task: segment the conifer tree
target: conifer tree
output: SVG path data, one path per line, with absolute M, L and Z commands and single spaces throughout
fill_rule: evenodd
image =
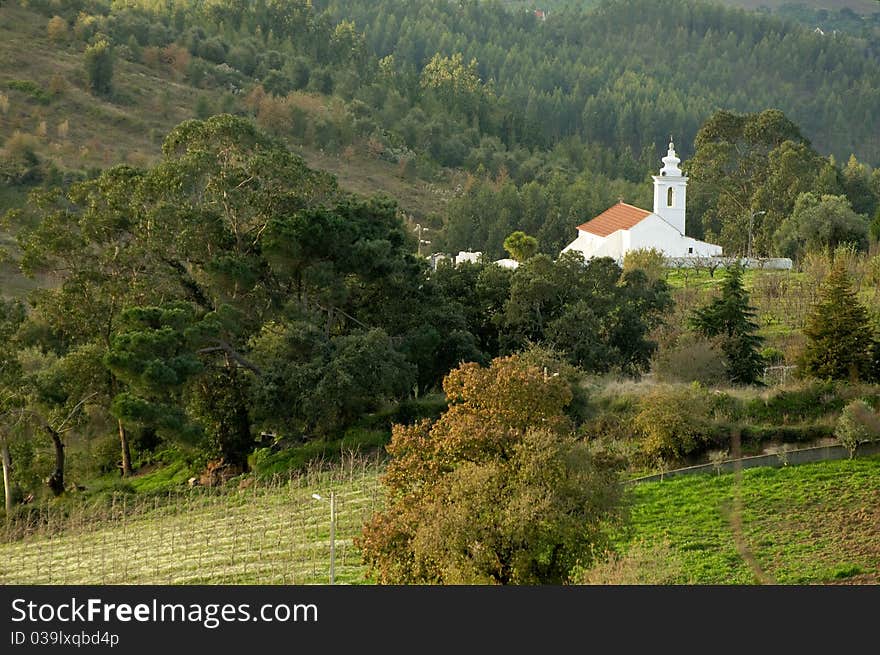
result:
M 755 312 L 753 307 L 749 305 L 749 295 L 742 284 L 743 270 L 738 264 L 727 269 L 727 273 L 722 285 L 721 296 L 702 308 L 695 310 L 691 318 L 691 327 L 704 336 L 710 338 L 719 338 L 722 351 L 725 356 L 729 378 L 732 382 L 742 384 L 753 384 L 759 382 L 765 362 L 759 352 L 763 339 L 756 334 L 758 326 L 754 320 Z
M 837 262 L 826 280 L 818 300 L 808 317 L 804 331 L 807 341 L 800 363 L 805 374 L 820 379 L 857 380 L 869 380 L 872 376 L 872 353 L 874 341 L 866 308 L 859 302 L 850 277 L 844 265 Z
M 107 96 L 113 92 L 113 83 L 114 54 L 109 42 L 104 38 L 86 48 L 84 60 L 90 88 L 94 94 Z

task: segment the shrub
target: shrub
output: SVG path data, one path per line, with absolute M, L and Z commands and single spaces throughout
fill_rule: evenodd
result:
M 744 418 L 760 424 L 780 426 L 820 419 L 828 413 L 842 410 L 844 403 L 837 385 L 831 382 L 811 382 L 796 387 L 779 390 L 764 397 L 754 398 L 746 403 L 744 409 Z
M 780 365 L 784 363 L 785 359 L 784 353 L 780 349 L 772 347 L 763 348 L 760 353 L 762 357 L 768 365 Z
M 721 469 L 725 462 L 729 461 L 729 451 L 725 450 L 717 450 L 711 452 L 709 455 L 709 460 L 713 467 L 717 475 L 720 475 Z
M 634 426 L 643 437 L 643 451 L 651 459 L 681 458 L 698 450 L 706 440 L 711 414 L 711 400 L 703 387 L 696 383 L 689 386 L 659 387 L 652 390 L 641 399 L 639 411 L 634 418 Z
M 115 435 L 108 435 L 108 436 L 97 438 L 90 444 L 89 448 L 92 461 L 98 472 L 101 474 L 116 472 L 120 471 L 121 463 L 120 459 L 121 455 L 119 437 Z
M 141 57 L 142 63 L 146 66 L 153 69 L 157 69 L 160 67 L 162 60 L 162 54 L 160 48 L 153 46 L 149 46 L 143 49 Z M 193 84 L 197 84 L 197 81 L 192 79 L 190 75 L 190 80 Z M 194 64 L 197 60 L 193 60 Z
M 55 73 L 50 80 L 49 85 L 49 91 L 52 95 L 57 97 L 63 95 L 67 88 L 67 83 L 63 76 L 58 73 Z
M 286 100 L 269 95 L 264 95 L 261 99 L 257 111 L 256 122 L 261 127 L 277 135 L 285 133 L 290 124 L 290 107 Z
M 707 386 L 717 386 L 727 381 L 727 373 L 723 354 L 714 342 L 694 335 L 684 334 L 677 341 L 675 345 L 661 349 L 655 357 L 654 372 L 660 382 L 698 382 Z
M 667 270 L 666 267 L 666 259 L 662 251 L 654 248 L 644 248 L 629 251 L 625 256 L 623 263 L 623 271 L 626 272 L 637 269 L 642 270 L 651 282 L 665 278 Z
M 74 34 L 77 39 L 81 41 L 87 41 L 98 31 L 98 21 L 96 17 L 89 15 L 84 12 L 80 12 L 78 15 L 73 28 Z
M 54 42 L 60 42 L 66 40 L 68 33 L 68 26 L 66 21 L 58 15 L 49 20 L 47 27 L 47 34 L 49 39 Z
M 176 44 L 170 44 L 161 50 L 161 61 L 168 66 L 181 77 L 187 74 L 191 60 L 191 56 L 188 50 Z
M 828 422 L 819 422 L 805 425 L 763 426 L 742 426 L 741 436 L 743 444 L 755 448 L 768 442 L 800 443 L 805 444 L 818 441 L 828 437 L 833 434 L 834 428 L 833 420 Z
M 209 99 L 204 95 L 199 95 L 195 105 L 195 114 L 198 119 L 205 119 L 210 117 L 214 112 Z
M 12 80 L 7 83 L 8 88 L 21 92 L 41 104 L 49 104 L 51 100 L 50 94 L 37 84 L 29 80 Z
M 27 184 L 38 182 L 43 175 L 39 158 L 36 153 L 37 141 L 33 135 L 24 134 L 16 130 L 6 141 L 0 157 L 0 181 L 12 184 Z
M 862 400 L 855 400 L 845 407 L 837 423 L 834 433 L 838 440 L 849 452 L 852 459 L 860 444 L 880 440 L 880 415 L 876 414 L 867 403 Z

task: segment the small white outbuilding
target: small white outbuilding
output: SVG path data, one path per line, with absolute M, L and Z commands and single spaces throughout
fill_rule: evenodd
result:
M 654 208 L 650 211 L 621 202 L 611 207 L 591 220 L 577 227 L 577 237 L 562 252 L 573 250 L 581 252 L 585 259 L 607 256 L 621 262 L 627 253 L 632 250 L 653 248 L 662 251 L 667 258 L 694 258 L 717 257 L 722 255 L 722 247 L 686 236 L 686 189 L 688 180 L 679 167 L 680 159 L 676 156 L 674 145 L 670 141 L 667 156 L 662 158 L 663 165 L 659 174 L 654 176 Z

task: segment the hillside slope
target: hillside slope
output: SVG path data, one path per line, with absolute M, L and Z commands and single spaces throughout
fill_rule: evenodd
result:
M 365 582 L 365 569 L 352 541 L 379 502 L 376 466 L 352 462 L 354 468 L 317 472 L 266 487 L 256 487 L 219 493 L 211 489 L 197 489 L 161 498 L 116 494 L 104 508 L 86 510 L 17 541 L 0 543 L 0 584 L 302 584 L 327 583 L 330 563 L 329 505 L 313 498 L 314 492 L 328 499 L 332 490 L 336 495 L 335 581 L 356 584 Z
M 352 540 L 382 500 L 376 469 L 368 467 L 266 488 L 256 488 L 219 495 L 194 491 L 171 502 L 118 496 L 102 516 L 79 525 L 76 519 L 18 541 L 0 543 L 0 584 L 303 584 L 326 583 L 330 557 L 327 506 L 311 498 L 313 491 L 325 495 L 333 488 L 339 501 L 336 550 L 337 582 L 365 583 L 365 569 Z M 584 575 L 589 584 L 752 584 L 758 578 L 742 554 L 752 555 L 764 579 L 782 584 L 880 583 L 880 541 L 876 530 L 880 457 L 778 468 L 745 470 L 740 490 L 742 512 L 735 511 L 736 488 L 733 475 L 684 476 L 670 481 L 640 484 L 630 491 L 632 523 L 617 539 L 618 554 Z M 140 511 L 127 515 L 125 503 L 140 503 Z M 742 519 L 742 538 L 734 530 L 736 516 Z
M 639 484 L 631 488 L 632 524 L 618 540 L 619 555 L 586 576 L 590 583 L 631 584 L 751 584 L 760 581 L 782 584 L 804 584 L 848 582 L 880 583 L 880 535 L 877 531 L 880 502 L 880 457 L 775 468 L 756 468 L 743 471 L 741 484 L 737 485 L 733 474 L 684 476 L 665 481 Z
M 61 169 L 88 170 L 123 163 L 138 166 L 149 165 L 160 155 L 161 145 L 166 134 L 181 121 L 196 117 L 200 101 L 211 114 L 216 111 L 245 112 L 243 93 L 234 95 L 219 89 L 195 88 L 169 67 L 156 69 L 116 57 L 114 74 L 114 94 L 112 99 L 98 97 L 87 91 L 82 44 L 68 40 L 56 43 L 48 38 L 45 16 L 8 3 L 0 7 L 0 91 L 8 100 L 8 107 L 0 113 L 0 143 L 6 142 L 17 132 L 24 134 L 41 158 L 52 159 Z M 382 191 L 397 199 L 405 212 L 420 217 L 441 211 L 448 196 L 444 185 L 404 179 L 395 164 L 364 156 L 358 152 L 336 155 L 290 143 L 291 148 L 303 157 L 311 167 L 326 170 L 336 175 L 343 189 L 367 195 Z M 0 210 L 22 201 L 22 192 L 0 191 Z M 37 90 L 29 93 L 9 86 L 17 81 L 33 82 Z M 312 100 L 319 105 L 330 103 L 332 99 L 315 95 Z

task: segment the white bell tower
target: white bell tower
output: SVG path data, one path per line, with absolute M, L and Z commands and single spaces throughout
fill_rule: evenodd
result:
M 652 176 L 654 181 L 654 205 L 653 212 L 677 229 L 681 234 L 685 234 L 686 188 L 688 179 L 678 167 L 680 160 L 676 155 L 674 145 L 670 139 L 667 156 L 662 158 L 663 166 L 660 170 L 660 174 Z

